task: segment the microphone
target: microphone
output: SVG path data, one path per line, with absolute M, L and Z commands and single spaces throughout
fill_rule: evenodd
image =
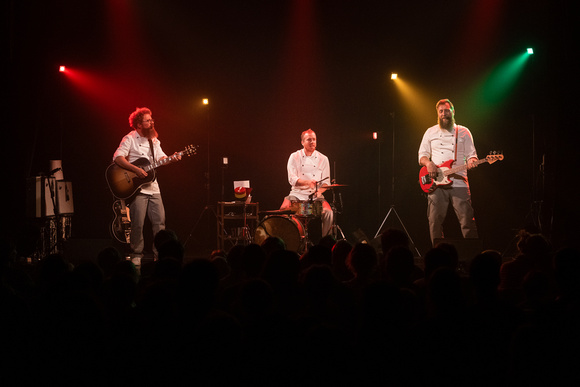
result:
M 63 169 L 60 167 L 52 170 L 47 173 L 41 172 L 38 173 L 39 176 L 45 176 L 49 177 L 53 175 L 57 172 Z

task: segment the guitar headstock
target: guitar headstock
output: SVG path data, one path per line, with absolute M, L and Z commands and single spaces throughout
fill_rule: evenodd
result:
M 197 153 L 198 146 L 188 145 L 182 152 L 181 151 L 182 155 L 190 156 Z
M 499 161 L 503 160 L 504 156 L 502 153 L 503 152 L 494 151 L 492 152 L 490 152 L 490 153 L 486 158 L 489 164 L 491 164 L 497 161 Z

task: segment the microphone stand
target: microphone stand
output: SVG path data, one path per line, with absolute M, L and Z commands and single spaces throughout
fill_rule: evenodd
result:
M 410 242 L 413 246 L 418 256 L 421 257 L 421 255 L 418 250 L 414 242 L 400 217 L 395 208 L 394 202 L 395 192 L 395 148 L 395 127 L 394 123 L 395 113 L 391 111 L 390 115 L 392 119 L 392 157 L 391 166 L 392 170 L 391 197 L 392 203 L 389 210 L 386 215 L 376 233 L 374 238 L 377 238 L 380 234 L 385 223 L 389 217 L 392 212 L 395 215 L 399 223 L 402 227 Z
M 211 196 L 210 162 L 211 158 L 210 121 L 209 105 L 206 105 L 207 124 L 206 125 L 207 155 L 207 160 L 206 171 L 204 172 L 206 196 L 206 203 L 203 209 L 200 213 L 195 223 L 191 229 L 187 238 L 183 243 L 184 247 L 187 246 L 188 242 L 208 211 L 207 218 L 207 240 L 209 240 L 211 235 L 210 226 L 212 214 L 218 225 L 223 228 L 223 225 L 219 218 L 213 205 L 210 204 Z M 222 202 L 223 200 L 223 179 L 224 169 L 222 169 Z

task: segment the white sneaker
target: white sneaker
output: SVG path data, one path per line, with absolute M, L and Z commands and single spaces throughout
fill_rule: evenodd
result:
M 133 257 L 131 260 L 132 263 L 136 266 L 140 266 L 141 264 L 141 257 Z

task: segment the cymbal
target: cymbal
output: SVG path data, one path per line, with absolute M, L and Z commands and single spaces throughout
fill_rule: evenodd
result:
M 332 185 L 328 185 L 320 186 L 319 189 L 332 189 L 334 188 L 345 187 L 349 185 L 341 184 L 330 184 Z

